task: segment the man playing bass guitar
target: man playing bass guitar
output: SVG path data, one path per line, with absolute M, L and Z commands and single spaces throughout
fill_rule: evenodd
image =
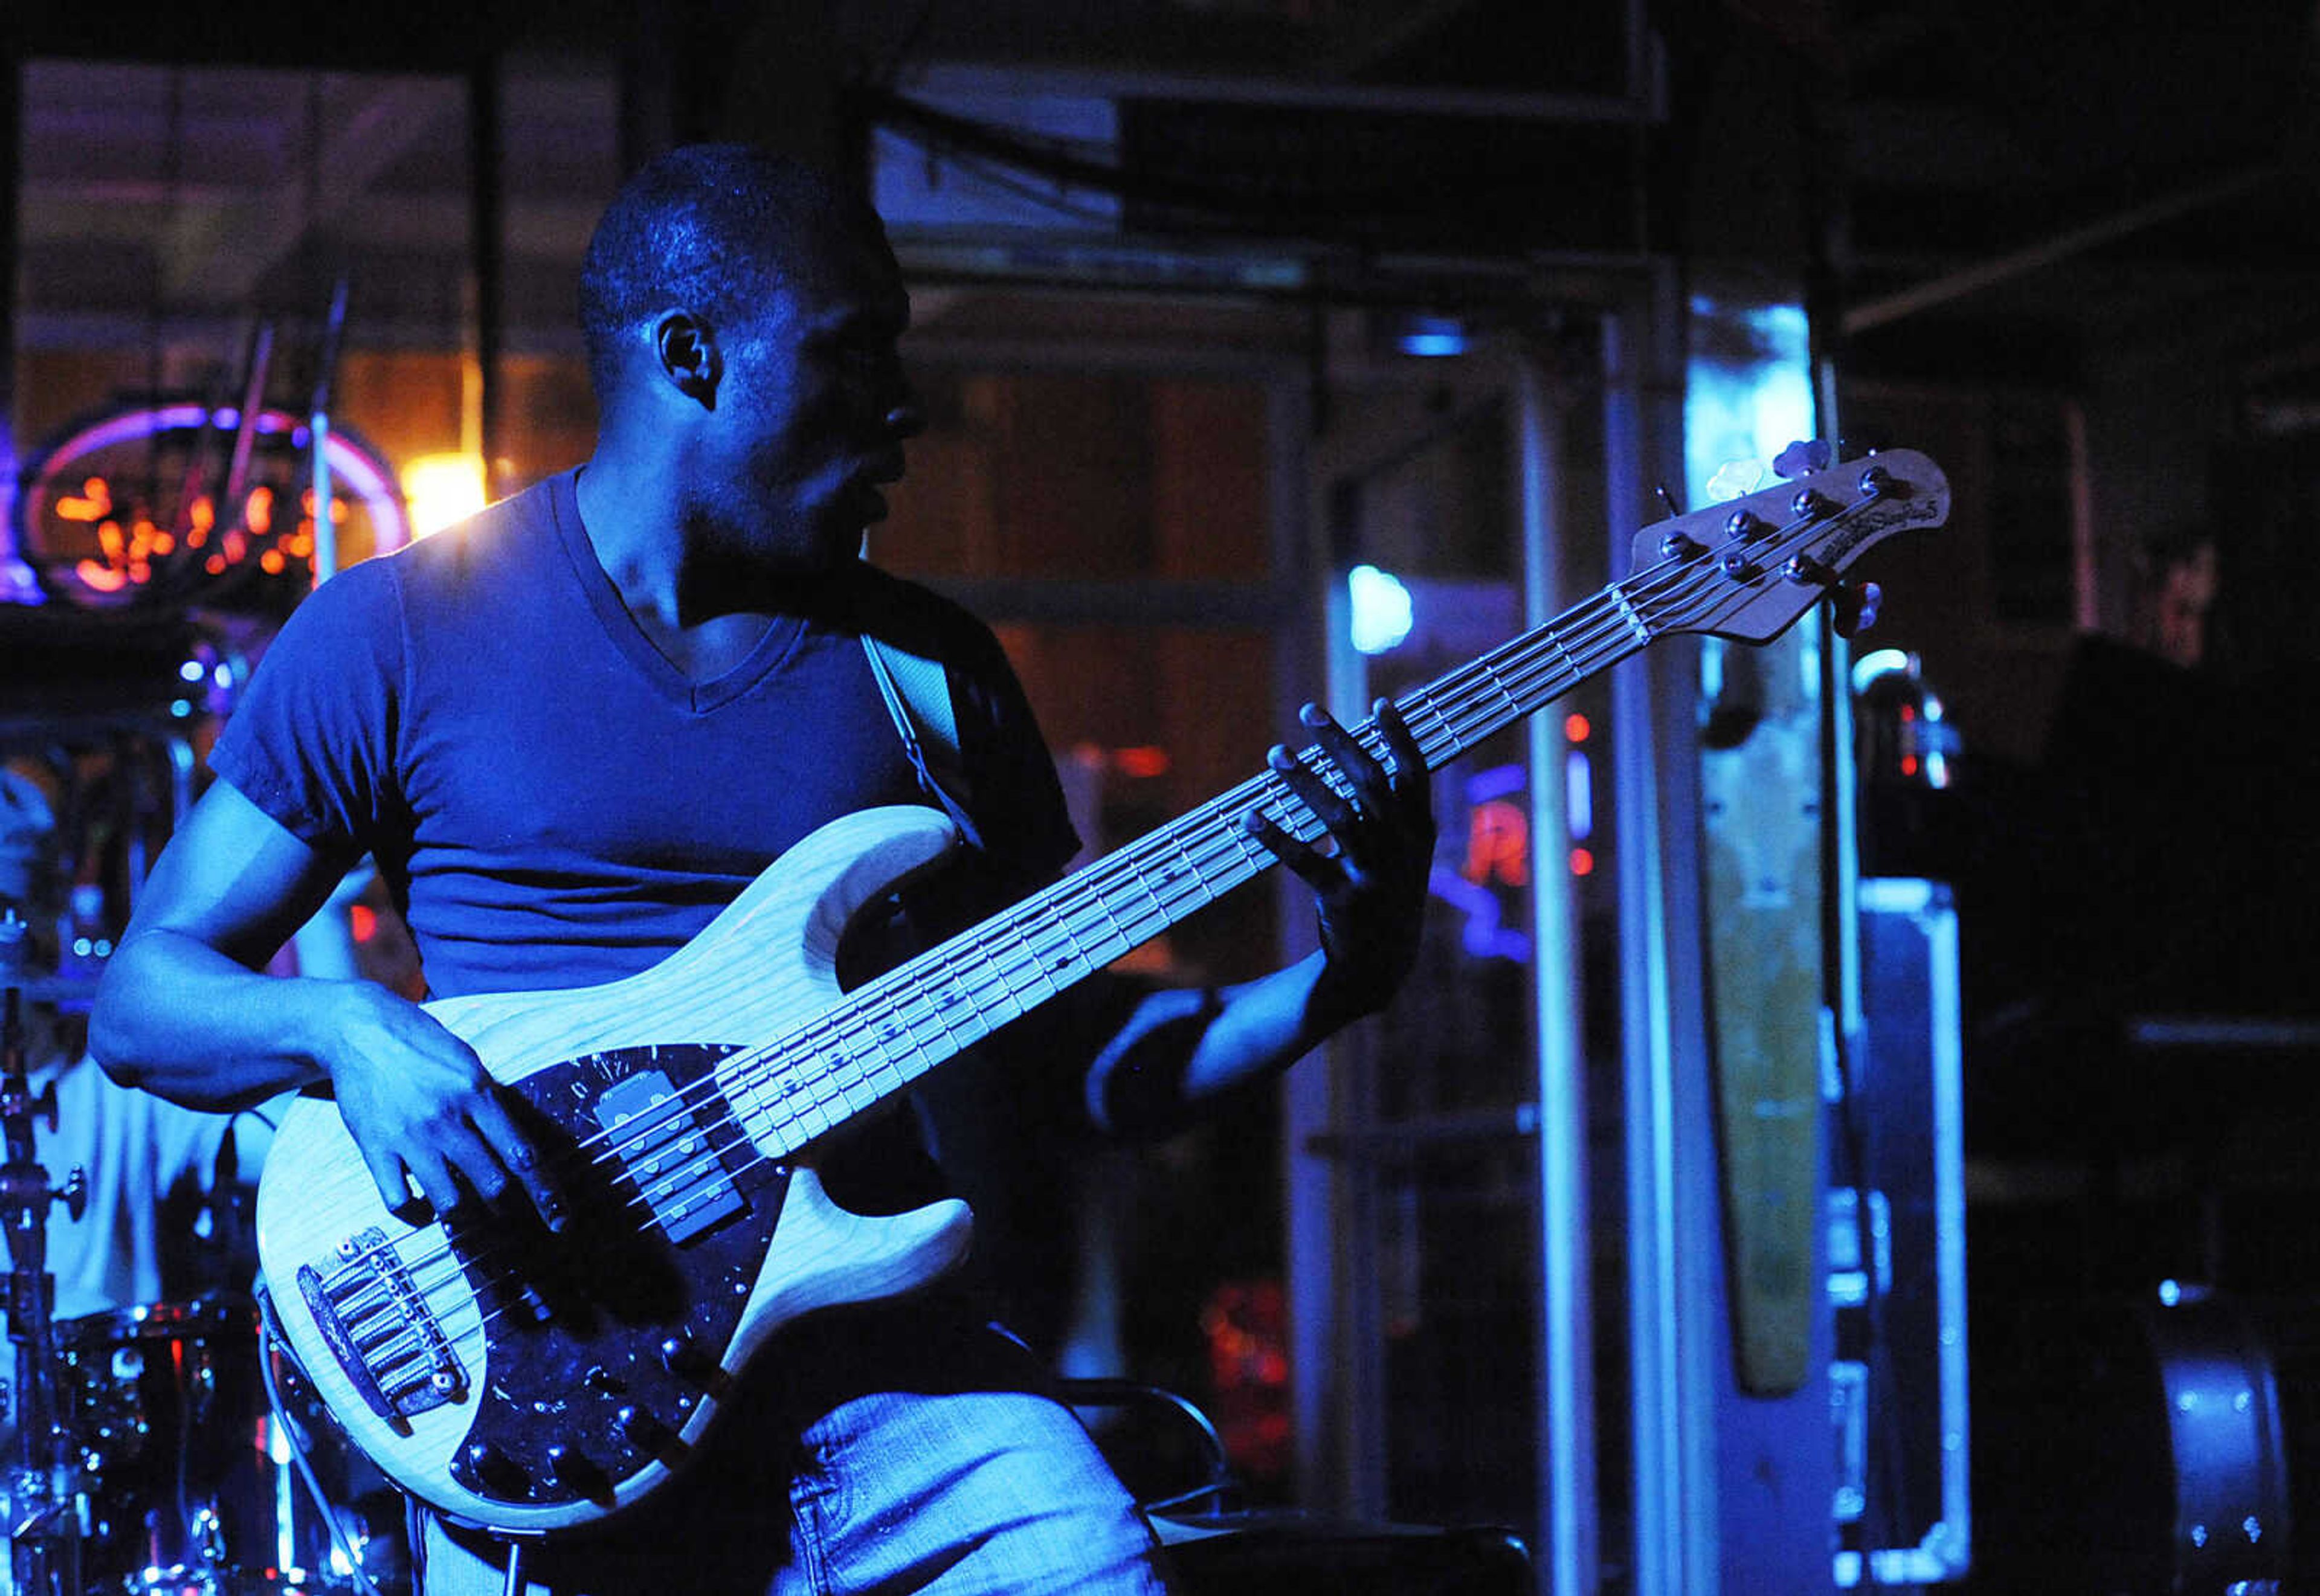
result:
M 969 845 L 915 910 L 936 935 L 1053 880 L 1076 847 L 1050 758 L 992 633 L 953 606 L 858 558 L 920 419 L 896 358 L 909 304 L 878 219 L 843 186 L 793 162 L 742 146 L 693 146 L 656 159 L 621 189 L 589 244 L 580 298 L 601 430 L 590 459 L 405 552 L 358 566 L 324 585 L 285 626 L 214 752 L 214 781 L 159 862 L 103 985 L 91 1046 L 114 1076 L 193 1107 L 231 1109 L 299 1086 L 326 1087 L 387 1210 L 493 1211 L 558 1233 L 589 1222 L 504 1083 L 429 1011 L 365 983 L 270 979 L 254 972 L 362 855 L 374 855 L 408 917 L 434 998 L 586 987 L 636 976 L 684 947 L 795 843 L 833 820 L 885 803 L 945 807 Z M 733 1383 L 721 1420 L 664 1491 L 530 1554 L 530 1574 L 551 1591 L 1154 1591 L 1165 1582 L 1148 1528 L 1018 1347 L 981 1322 L 963 1294 L 938 1290 L 810 1314 L 784 1327 Z M 1302 719 L 1345 777 L 1334 788 L 1279 749 L 1269 761 L 1328 833 L 1307 843 L 1257 818 L 1250 833 L 1314 888 L 1320 951 L 1262 980 L 1214 991 L 1128 991 L 1089 981 L 1040 1014 L 1040 1047 L 1065 1050 L 1075 1099 L 1102 1130 L 1125 1134 L 1174 1124 L 1190 1106 L 1267 1075 L 1387 999 L 1411 967 L 1434 831 L 1425 766 L 1391 708 L 1381 709 L 1382 758 L 1310 705 Z M 881 1115 L 812 1160 L 848 1203 L 888 1212 L 942 1192 L 910 1115 Z M 943 666 L 964 778 L 952 792 L 901 733 L 863 635 Z M 500 1589 L 489 1544 L 438 1521 L 422 1535 L 427 1595 Z

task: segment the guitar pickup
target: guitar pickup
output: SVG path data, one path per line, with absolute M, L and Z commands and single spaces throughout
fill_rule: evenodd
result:
M 665 1074 L 647 1069 L 625 1077 L 599 1095 L 593 1109 L 624 1170 L 637 1186 L 671 1243 L 681 1243 L 717 1226 L 746 1207 L 695 1104 L 684 1101 Z
M 467 1392 L 467 1376 L 441 1328 L 384 1230 L 374 1226 L 340 1243 L 337 1262 L 327 1276 L 312 1265 L 299 1266 L 295 1277 L 303 1301 L 345 1374 L 375 1415 L 406 1431 L 408 1418 L 458 1400 Z

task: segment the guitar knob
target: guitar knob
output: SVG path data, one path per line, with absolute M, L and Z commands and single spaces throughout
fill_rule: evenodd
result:
M 1832 512 L 1835 507 L 1831 501 L 1812 489 L 1799 490 L 1791 502 L 1791 510 L 1798 518 L 1809 520 L 1822 518 Z
M 675 1335 L 664 1338 L 657 1350 L 663 1365 L 673 1375 L 697 1380 L 702 1378 L 714 1367 L 713 1362 L 689 1335 Z
M 1792 557 L 1783 567 L 1783 575 L 1789 581 L 1801 585 L 1825 585 L 1833 575 L 1826 566 L 1807 555 L 1800 553 Z
M 529 1482 L 525 1470 L 496 1446 L 481 1440 L 468 1444 L 464 1450 L 464 1458 L 471 1477 L 493 1495 L 521 1500 L 526 1493 Z
M 641 1451 L 657 1452 L 672 1437 L 668 1428 L 651 1414 L 633 1404 L 623 1404 L 614 1414 L 614 1423 L 622 1437 Z
M 1751 540 L 1763 535 L 1768 529 L 1765 522 L 1759 517 L 1746 510 L 1735 511 L 1725 524 L 1728 538 L 1740 540 Z
M 1881 497 L 1890 492 L 1894 485 L 1890 475 L 1880 466 L 1872 465 L 1863 469 L 1858 480 L 1858 490 L 1864 498 L 1874 499 Z
M 603 1494 L 608 1483 L 604 1472 L 584 1453 L 563 1443 L 555 1443 L 547 1447 L 546 1457 L 548 1477 L 557 1485 L 584 1497 L 595 1498 Z
M 1676 559 L 1689 559 L 1699 551 L 1699 546 L 1689 538 L 1680 533 L 1672 533 L 1663 540 L 1659 547 L 1661 554 L 1665 558 Z

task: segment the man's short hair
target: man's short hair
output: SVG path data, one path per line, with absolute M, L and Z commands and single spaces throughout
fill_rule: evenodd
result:
M 792 158 L 745 143 L 680 146 L 652 159 L 624 184 L 599 222 L 584 258 L 578 306 L 593 384 L 601 399 L 609 395 L 619 376 L 622 342 L 639 323 L 672 304 L 686 305 L 720 321 L 765 300 L 796 271 L 808 240 L 838 229 L 875 237 L 876 219 L 867 204 L 829 174 Z

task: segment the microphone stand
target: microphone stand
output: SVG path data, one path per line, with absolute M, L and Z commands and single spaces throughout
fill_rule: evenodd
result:
M 5 1128 L 5 1163 L 0 1165 L 0 1233 L 4 1231 L 12 1265 L 6 1277 L 6 1319 L 14 1354 L 15 1448 L 2 1474 L 14 1591 L 19 1596 L 81 1596 L 80 1554 L 87 1503 L 68 1415 L 58 1406 L 52 1317 L 54 1280 L 46 1271 L 45 1225 L 50 1208 L 60 1198 L 77 1220 L 86 1202 L 83 1173 L 76 1168 L 59 1189 L 35 1157 L 34 1120 L 42 1117 L 54 1130 L 57 1104 L 53 1080 L 36 1097 L 30 1086 L 25 1064 L 23 1013 L 26 925 L 11 909 L 0 916 L 0 1128 Z

